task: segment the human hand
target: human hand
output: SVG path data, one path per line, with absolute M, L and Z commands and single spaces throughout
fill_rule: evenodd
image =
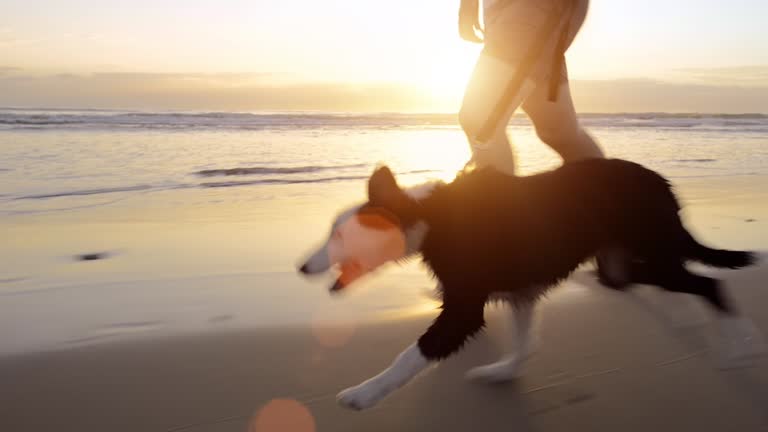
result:
M 459 15 L 459 34 L 462 39 L 474 43 L 483 43 L 482 35 L 483 33 L 479 18 L 479 4 L 477 0 L 462 0 Z

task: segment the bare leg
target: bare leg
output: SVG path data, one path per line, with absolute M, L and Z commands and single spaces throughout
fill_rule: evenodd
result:
M 548 89 L 546 85 L 537 86 L 523 104 L 523 108 L 530 118 L 534 125 L 539 138 L 559 154 L 565 163 L 591 158 L 604 158 L 603 152 L 592 137 L 581 127 L 573 104 L 567 79 L 567 71 L 564 65 L 562 72 L 564 76 L 560 86 L 557 99 L 553 101 L 548 101 Z
M 472 152 L 472 160 L 477 168 L 492 166 L 510 175 L 515 175 L 515 163 L 510 141 L 507 132 L 507 125 L 511 117 L 522 102 L 534 88 L 534 83 L 529 80 L 524 83 L 509 105 L 507 111 L 488 141 L 480 142 L 477 137 L 501 97 L 500 90 L 506 87 L 511 77 L 515 74 L 516 66 L 493 56 L 483 53 L 478 60 L 466 90 L 459 115 L 459 123 L 467 136 Z
M 557 147 L 566 148 L 571 141 L 574 148 L 589 147 L 584 153 L 593 153 L 599 150 L 592 140 L 578 126 L 567 85 L 567 79 L 561 80 L 565 86 L 556 102 L 548 103 L 551 68 L 558 49 L 568 48 L 583 24 L 588 8 L 588 0 L 573 1 L 571 13 L 563 16 L 560 24 L 549 30 L 550 19 L 557 13 L 562 3 L 557 0 L 522 0 L 510 2 L 499 8 L 485 8 L 485 47 L 478 60 L 466 90 L 459 115 L 459 121 L 468 138 L 475 165 L 480 168 L 490 165 L 510 175 L 514 175 L 514 160 L 506 130 L 509 120 L 521 104 L 525 103 L 524 107 L 536 124 L 538 131 L 551 132 L 562 145 L 557 146 L 547 137 L 541 138 L 558 151 Z M 479 139 L 480 131 L 485 132 L 486 122 L 496 118 L 493 114 L 498 108 L 503 110 L 493 131 Z M 519 73 L 525 74 L 520 82 L 515 78 Z M 562 31 L 567 32 L 565 41 L 561 41 Z M 569 120 L 572 124 L 559 124 L 563 120 Z M 531 49 L 539 50 L 532 57 Z
M 467 378 L 490 382 L 502 382 L 512 380 L 518 376 L 520 367 L 535 349 L 532 334 L 534 304 L 524 306 L 510 307 L 506 317 L 510 333 L 513 337 L 512 351 L 504 356 L 497 362 L 487 365 L 474 368 L 467 372 Z

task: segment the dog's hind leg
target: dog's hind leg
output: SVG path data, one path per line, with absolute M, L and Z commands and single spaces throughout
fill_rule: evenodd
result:
M 720 315 L 737 315 L 737 311 L 722 289 L 718 280 L 711 278 L 690 273 L 678 260 L 667 260 L 661 261 L 657 258 L 649 261 L 634 263 L 631 268 L 632 279 L 635 283 L 656 285 L 667 291 L 697 295 L 706 301 Z
M 487 365 L 474 368 L 467 372 L 467 378 L 482 381 L 493 383 L 509 381 L 519 376 L 521 366 L 525 361 L 535 350 L 535 342 L 532 329 L 533 325 L 534 303 L 528 303 L 515 306 L 510 303 L 509 309 L 506 313 L 507 329 L 514 337 L 512 351 L 504 356 L 497 362 Z
M 631 268 L 632 280 L 637 283 L 655 285 L 667 291 L 672 292 L 690 294 L 698 296 L 707 302 L 719 316 L 738 316 L 738 311 L 723 289 L 719 280 L 692 273 L 685 268 L 679 258 L 670 258 L 666 256 L 656 256 L 645 261 L 634 263 Z
M 628 249 L 617 247 L 605 247 L 597 253 L 595 257 L 596 263 L 596 273 L 601 284 L 607 287 L 619 290 L 623 290 L 632 282 L 631 277 L 630 268 L 632 261 L 632 257 Z

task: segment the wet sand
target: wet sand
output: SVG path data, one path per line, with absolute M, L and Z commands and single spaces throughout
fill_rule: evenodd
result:
M 711 349 L 715 333 L 707 309 L 688 296 L 667 294 L 642 286 L 627 295 L 596 286 L 588 272 L 580 272 L 541 305 L 537 330 L 541 339 L 539 350 L 527 363 L 523 377 L 509 384 L 490 386 L 466 381 L 462 375 L 471 366 L 495 360 L 506 341 L 496 308 L 488 308 L 489 329 L 459 355 L 430 370 L 370 411 L 352 413 L 335 405 L 335 394 L 343 388 L 358 383 L 387 366 L 398 352 L 413 341 L 428 324 L 431 316 L 392 320 L 351 328 L 288 326 L 279 329 L 223 330 L 88 345 L 62 350 L 6 356 L 0 359 L 0 430 L 17 431 L 71 430 L 76 431 L 389 431 L 393 430 L 478 431 L 569 431 L 728 430 L 751 431 L 768 430 L 768 362 L 762 358 L 752 368 L 718 371 Z M 767 265 L 740 271 L 717 271 L 726 279 L 735 300 L 766 334 L 768 330 Z

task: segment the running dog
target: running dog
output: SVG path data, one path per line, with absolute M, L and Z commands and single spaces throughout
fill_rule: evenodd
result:
M 757 331 L 748 319 L 741 317 L 717 280 L 690 272 L 685 266 L 689 260 L 720 268 L 741 268 L 755 262 L 751 252 L 714 249 L 700 244 L 685 228 L 678 214 L 680 207 L 668 181 L 655 172 L 633 162 L 614 159 L 594 159 L 566 164 L 552 171 L 526 177 L 509 176 L 489 167 L 460 174 L 452 183 L 432 183 L 403 190 L 388 167 L 377 168 L 368 181 L 368 202 L 343 212 L 333 224 L 329 238 L 299 269 L 304 274 L 320 274 L 339 266 L 343 274 L 330 290 L 338 292 L 382 263 L 420 253 L 437 280 L 443 304 L 440 313 L 423 335 L 395 359 L 391 366 L 378 375 L 337 395 L 340 405 L 357 410 L 368 408 L 405 384 L 430 365 L 456 353 L 484 327 L 484 305 L 491 300 L 501 298 L 514 307 L 515 349 L 496 363 L 470 370 L 469 377 L 491 381 L 504 381 L 516 377 L 519 367 L 532 350 L 530 331 L 534 304 L 544 293 L 565 279 L 580 265 L 603 250 L 623 251 L 627 259 L 618 271 L 603 279 L 620 290 L 634 283 L 655 285 L 665 290 L 697 295 L 708 303 L 715 312 L 728 343 L 727 356 L 731 358 L 755 354 Z M 343 227 L 354 220 L 363 228 L 355 232 L 354 243 Z M 345 244 L 367 244 L 357 252 L 345 250 Z M 392 242 L 387 233 L 400 233 L 405 240 Z M 399 249 L 390 245 L 403 243 Z

